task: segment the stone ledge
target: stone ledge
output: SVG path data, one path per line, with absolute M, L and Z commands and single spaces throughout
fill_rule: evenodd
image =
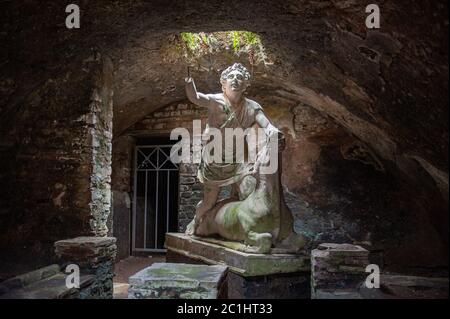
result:
M 55 247 L 55 252 L 58 257 L 74 261 L 83 261 L 85 262 L 89 259 L 96 262 L 96 257 L 101 256 L 103 259 L 108 258 L 114 259 L 116 252 L 116 238 L 112 237 L 76 237 L 76 238 L 57 241 L 54 245 Z
M 60 247 L 76 246 L 80 246 L 93 247 L 94 248 L 107 246 L 116 243 L 116 238 L 114 237 L 92 237 L 85 236 L 81 237 L 77 237 L 75 238 L 62 240 L 55 242 L 55 246 Z
M 299 272 L 310 272 L 310 261 L 309 256 L 304 255 L 286 254 L 253 254 L 238 251 L 212 243 L 203 241 L 201 239 L 193 238 L 181 233 L 167 233 L 166 238 L 165 245 L 168 250 L 195 260 L 214 265 L 225 265 L 229 267 L 229 271 L 245 277 L 292 273 Z
M 319 258 L 320 255 L 325 255 L 331 257 L 337 256 L 342 257 L 359 257 L 363 258 L 369 256 L 369 251 L 362 247 L 357 245 L 347 244 L 323 243 L 316 248 L 315 252 Z

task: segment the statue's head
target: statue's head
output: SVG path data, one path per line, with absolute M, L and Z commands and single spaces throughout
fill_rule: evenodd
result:
M 243 65 L 239 63 L 234 63 L 233 65 L 224 70 L 221 74 L 220 81 L 222 85 L 222 91 L 228 95 L 238 93 L 243 93 L 247 89 L 250 84 L 250 80 L 251 76 L 247 69 Z

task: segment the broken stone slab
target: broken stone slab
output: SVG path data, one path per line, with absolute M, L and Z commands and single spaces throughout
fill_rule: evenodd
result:
M 28 285 L 38 281 L 52 276 L 60 272 L 60 266 L 56 264 L 53 264 L 24 274 L 11 278 L 0 283 L 0 294 L 8 292 L 10 290 L 22 288 Z
M 368 289 L 365 285 L 361 285 L 359 292 L 365 299 L 448 299 L 449 293 L 449 279 L 447 278 L 426 277 L 412 276 L 396 274 L 383 275 L 383 273 L 380 278 L 380 289 Z
M 436 288 L 442 288 L 448 290 L 449 286 L 449 278 L 444 278 L 422 277 L 417 276 L 397 275 L 383 275 L 382 273 L 380 280 L 384 285 L 389 286 L 413 287 Z
M 364 272 L 366 266 L 370 264 L 369 259 L 369 251 L 360 246 L 347 244 L 333 244 L 327 243 L 325 244 L 320 244 L 317 249 L 314 249 L 311 253 L 311 265 L 315 271 L 342 272 L 355 273 Z
M 259 276 L 275 274 L 280 274 L 300 272 L 310 272 L 310 259 L 307 255 L 291 254 L 259 254 L 247 253 L 231 249 L 214 243 L 202 241 L 201 239 L 193 238 L 181 233 L 167 233 L 165 244 L 169 256 L 172 252 L 206 264 L 219 265 L 225 265 L 229 267 L 229 271 L 246 277 L 251 276 Z
M 103 237 L 83 236 L 74 238 L 62 240 L 55 242 L 55 247 L 63 248 L 70 247 L 80 247 L 78 246 L 93 248 L 108 246 L 116 243 L 116 237 Z
M 115 258 L 116 248 L 116 238 L 112 237 L 75 237 L 77 238 L 62 240 L 55 242 L 55 251 L 58 256 L 64 259 L 69 259 L 75 261 L 82 260 L 84 261 L 88 258 L 92 258 L 95 263 L 95 257 L 101 256 Z
M 0 299 L 64 299 L 77 298 L 79 291 L 93 282 L 95 276 L 89 275 L 84 275 L 80 276 L 80 288 L 68 288 L 66 285 L 66 279 L 67 275 L 63 273 L 59 273 L 54 275 L 32 283 L 21 288 L 11 290 L 4 294 L 0 295 Z
M 226 288 L 225 275 L 226 277 L 227 267 L 216 265 L 211 266 L 207 265 L 182 264 L 174 263 L 155 263 L 149 267 L 145 268 L 129 278 L 129 285 L 128 295 L 129 299 L 216 299 L 224 295 Z
M 325 255 L 332 258 L 336 256 L 343 257 L 368 257 L 370 251 L 358 245 L 346 244 L 324 243 L 318 245 L 316 251 L 318 255 L 320 251 L 323 257 Z
M 344 290 L 340 289 L 334 290 L 322 290 L 324 289 L 316 291 L 314 298 L 317 299 L 364 299 L 363 297 L 358 291 L 354 290 Z

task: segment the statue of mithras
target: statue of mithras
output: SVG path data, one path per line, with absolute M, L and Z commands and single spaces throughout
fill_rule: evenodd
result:
M 185 78 L 187 98 L 193 103 L 208 109 L 208 121 L 205 132 L 214 127 L 226 133 L 226 129 L 248 129 L 254 126 L 259 127 L 263 137 L 255 162 L 245 161 L 241 162 L 235 161 L 215 162 L 207 148 L 203 148 L 201 161 L 198 171 L 198 179 L 204 186 L 203 200 L 198 203 L 194 218 L 185 231 L 188 235 L 202 237 L 237 250 L 254 253 L 287 252 L 299 252 L 307 243 L 303 236 L 294 232 L 292 214 L 285 202 L 281 185 L 281 152 L 284 146 L 283 134 L 269 120 L 258 103 L 245 97 L 245 92 L 250 83 L 250 73 L 242 64 L 236 63 L 223 71 L 220 78 L 223 93 L 213 94 L 204 94 L 197 91 L 192 77 Z M 217 201 L 222 186 L 232 186 L 231 196 L 225 200 Z M 263 171 L 264 166 L 274 159 L 278 166 L 268 173 Z M 214 235 L 222 237 L 224 241 L 211 239 Z

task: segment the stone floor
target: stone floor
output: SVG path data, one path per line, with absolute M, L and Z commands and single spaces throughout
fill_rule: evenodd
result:
M 165 262 L 165 256 L 166 255 L 162 254 L 155 255 L 146 257 L 137 257 L 131 256 L 125 259 L 121 260 L 115 264 L 114 291 L 114 299 L 127 299 L 128 293 L 128 278 L 144 268 L 145 268 L 157 262 Z

